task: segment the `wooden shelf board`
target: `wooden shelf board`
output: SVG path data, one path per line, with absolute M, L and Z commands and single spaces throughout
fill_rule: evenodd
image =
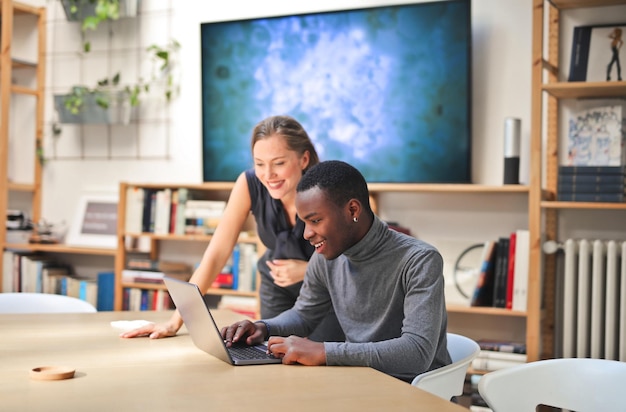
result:
M 526 185 L 496 185 L 464 184 L 448 184 L 394 183 L 372 183 L 367 185 L 371 192 L 438 192 L 467 193 L 528 193 L 530 187 Z M 151 183 L 143 184 L 133 183 L 128 185 L 135 187 L 141 187 L 150 189 L 169 188 L 185 188 L 193 190 L 232 190 L 235 182 L 206 182 L 195 184 L 155 184 Z
M 559 9 L 571 9 L 575 8 L 596 7 L 604 6 L 619 5 L 626 4 L 626 0 L 549 0 L 553 5 Z
M 36 185 L 32 184 L 9 182 L 7 186 L 8 190 L 13 191 L 31 192 L 35 192 L 37 188 Z
M 31 5 L 14 1 L 13 4 L 14 13 L 17 14 L 29 14 L 38 16 L 42 14 L 43 12 L 41 7 L 38 7 Z
M 164 240 L 187 241 L 193 242 L 195 241 L 204 242 L 208 242 L 212 239 L 212 235 L 197 235 L 187 234 L 183 235 L 171 234 L 138 233 L 137 233 L 127 233 L 124 235 L 133 238 L 144 237 L 148 237 L 155 240 Z M 252 243 L 256 244 L 259 240 L 256 235 L 248 235 L 244 236 L 240 236 L 237 241 L 239 243 Z
M 12 67 L 16 69 L 28 68 L 32 68 L 33 69 L 37 68 L 37 63 L 20 59 L 17 59 L 13 58 L 12 61 Z
M 372 183 L 367 186 L 372 193 L 383 192 L 416 192 L 427 193 L 431 192 L 454 193 L 529 193 L 529 186 L 523 185 L 505 185 L 497 186 L 474 184 L 413 184 L 409 183 L 405 184 L 383 183 Z
M 544 84 L 542 89 L 555 97 L 565 99 L 592 98 L 597 98 L 626 97 L 626 81 L 615 82 L 560 82 Z
M 482 315 L 516 317 L 525 317 L 527 316 L 526 312 L 516 311 L 501 308 L 489 307 L 463 306 L 461 305 L 447 305 L 447 313 L 473 314 Z
M 576 202 L 554 201 L 541 201 L 541 207 L 547 209 L 598 209 L 605 210 L 609 209 L 622 210 L 626 210 L 626 203 L 614 203 L 592 202 Z
M 12 85 L 10 90 L 14 93 L 19 94 L 31 95 L 35 96 L 39 95 L 39 91 L 35 89 L 29 88 L 22 86 L 16 85 Z
M 157 189 L 172 188 L 170 189 L 186 188 L 192 190 L 203 190 L 226 191 L 230 191 L 234 186 L 234 182 L 205 182 L 201 183 L 194 184 L 184 183 L 171 183 L 165 184 L 145 183 L 126 183 L 132 187 L 139 187 L 147 189 Z
M 111 256 L 116 256 L 116 249 L 93 248 L 70 246 L 62 244 L 12 244 L 8 243 L 3 246 L 8 249 L 29 250 L 53 253 L 74 254 L 98 255 Z

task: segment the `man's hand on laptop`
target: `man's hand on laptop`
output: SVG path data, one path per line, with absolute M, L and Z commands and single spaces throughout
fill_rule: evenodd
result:
M 273 336 L 269 338 L 267 346 L 269 351 L 274 357 L 281 358 L 283 364 L 298 364 L 312 366 L 326 365 L 326 357 L 324 343 L 313 341 L 305 338 L 294 336 L 285 337 Z
M 267 328 L 264 323 L 259 322 L 255 323 L 245 320 L 233 324 L 227 327 L 222 328 L 221 333 L 228 348 L 235 343 L 244 343 L 248 345 L 254 345 L 262 343 L 266 338 L 267 332 Z

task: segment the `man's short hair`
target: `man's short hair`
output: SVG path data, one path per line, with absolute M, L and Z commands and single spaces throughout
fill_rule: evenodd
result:
M 367 210 L 371 211 L 369 200 L 369 193 L 366 180 L 363 176 L 356 168 L 345 162 L 334 160 L 328 160 L 320 163 L 310 168 L 302 177 L 297 187 L 297 192 L 302 192 L 317 187 L 323 190 L 330 201 L 340 207 L 344 206 L 350 199 L 358 199 Z

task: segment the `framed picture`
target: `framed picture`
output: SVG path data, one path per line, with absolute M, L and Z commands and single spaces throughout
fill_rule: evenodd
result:
M 626 65 L 626 47 L 622 46 L 626 38 L 626 23 L 617 23 L 588 26 L 579 26 L 574 28 L 570 69 L 568 81 L 589 81 L 593 82 L 620 81 L 626 76 L 626 72 L 622 77 L 621 67 Z
M 117 216 L 118 200 L 117 196 L 108 195 L 85 195 L 80 198 L 78 207 L 72 224 L 69 231 L 66 243 L 71 246 L 77 246 L 107 248 L 117 248 Z

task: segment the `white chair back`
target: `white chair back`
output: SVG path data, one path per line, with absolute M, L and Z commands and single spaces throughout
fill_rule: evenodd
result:
M 44 313 L 74 313 L 97 312 L 96 308 L 88 302 L 74 297 L 54 294 L 34 293 L 0 293 L 0 313 L 5 314 Z
M 524 412 L 535 411 L 538 405 L 543 405 L 581 412 L 614 411 L 626 411 L 626 403 L 624 399 L 624 382 L 626 382 L 626 363 L 612 360 L 581 358 L 562 358 L 536 361 L 488 373 L 481 377 L 478 385 L 479 393 L 494 412 Z
M 454 396 L 462 395 L 466 373 L 472 361 L 480 353 L 480 347 L 475 341 L 467 337 L 451 333 L 447 333 L 447 348 L 452 360 L 451 364 L 445 366 L 419 375 L 414 378 L 411 384 L 445 399 L 449 400 Z

